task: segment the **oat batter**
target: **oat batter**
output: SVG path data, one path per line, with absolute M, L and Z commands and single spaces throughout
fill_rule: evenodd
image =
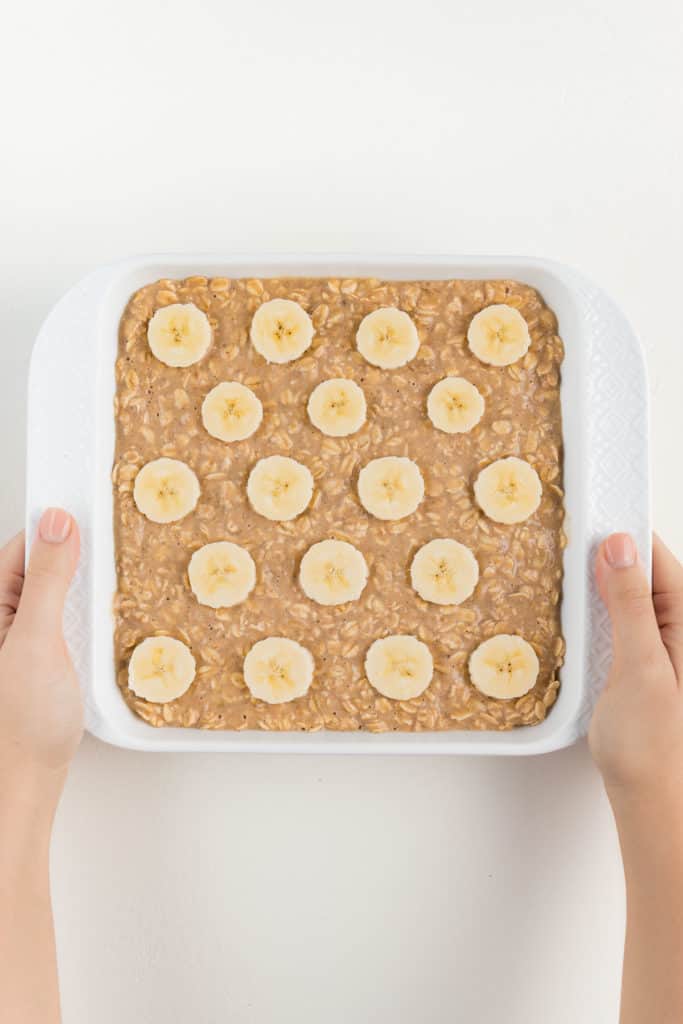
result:
M 118 589 L 115 604 L 115 643 L 119 685 L 129 706 L 150 724 L 222 729 L 391 730 L 503 729 L 541 721 L 556 698 L 564 649 L 559 620 L 563 539 L 562 441 L 558 376 L 563 353 L 555 317 L 533 288 L 511 281 L 382 282 L 368 279 L 227 280 L 195 277 L 182 281 L 163 280 L 143 288 L 131 298 L 121 322 L 117 365 L 116 446 L 113 475 Z M 275 706 L 252 698 L 241 675 L 244 656 L 256 641 L 277 633 L 307 646 L 315 660 L 314 682 L 305 697 Z M 533 645 L 541 663 L 537 683 L 526 696 L 508 702 L 487 697 L 471 685 L 466 666 L 470 654 L 483 640 L 502 632 L 520 634 Z M 436 537 L 451 537 L 470 547 L 480 565 L 480 578 L 473 595 L 458 606 L 442 606 L 424 602 L 410 585 L 410 563 L 419 547 Z M 154 633 L 174 636 L 189 646 L 197 662 L 196 679 L 184 696 L 158 705 L 138 698 L 127 687 L 127 665 L 135 645 Z M 258 582 L 244 604 L 216 610 L 198 603 L 189 586 L 187 568 L 192 553 L 205 544 L 226 539 L 247 548 L 256 563 Z M 326 608 L 306 598 L 297 580 L 300 561 L 312 544 L 327 538 L 343 539 L 362 551 L 370 571 L 360 600 Z M 370 644 L 389 633 L 411 633 L 429 646 L 435 663 L 432 682 L 420 697 L 401 702 L 382 697 L 365 679 L 363 665 Z M 542 502 L 533 517 L 516 525 L 501 525 L 485 517 L 473 498 L 473 483 L 480 469 L 505 456 L 523 457 L 537 472 L 543 484 Z M 316 485 L 308 510 L 290 522 L 270 522 L 251 509 L 244 488 L 256 460 L 269 455 L 290 455 L 310 468 Z M 425 498 L 413 514 L 393 523 L 373 518 L 360 504 L 356 488 L 359 471 L 369 460 L 388 455 L 409 457 L 417 463 L 425 480 Z M 133 482 L 142 465 L 161 456 L 182 460 L 194 470 L 202 490 L 195 511 L 177 523 L 157 524 L 143 517 L 132 500 Z M 147 324 L 158 307 L 190 301 L 209 316 L 214 338 L 206 357 L 188 368 L 170 368 L 153 357 L 147 342 Z M 267 364 L 249 342 L 249 325 L 260 304 L 276 296 L 294 300 L 310 313 L 316 332 L 312 345 L 298 360 L 282 365 Z M 494 302 L 516 307 L 528 323 L 532 341 L 526 356 L 507 368 L 484 365 L 469 350 L 465 335 L 473 315 Z M 417 326 L 420 344 L 416 357 L 404 367 L 388 371 L 371 366 L 356 349 L 355 334 L 365 314 L 391 305 L 407 312 Z M 237 381 L 251 388 L 263 403 L 263 422 L 249 439 L 228 444 L 213 437 L 202 426 L 201 407 L 206 394 L 221 381 Z M 351 378 L 362 387 L 367 401 L 367 422 L 355 435 L 340 438 L 325 437 L 312 426 L 305 409 L 310 395 L 319 382 L 336 377 Z M 427 395 L 446 376 L 465 377 L 485 398 L 485 415 L 468 434 L 447 434 L 435 429 L 427 416 Z

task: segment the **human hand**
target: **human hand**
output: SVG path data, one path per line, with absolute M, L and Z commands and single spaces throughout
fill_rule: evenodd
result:
M 613 634 L 613 662 L 605 688 L 596 707 L 589 734 L 591 750 L 604 779 L 618 828 L 626 886 L 626 926 L 620 1024 L 640 1024 L 644 1021 L 683 1021 L 683 987 L 680 983 L 683 957 L 683 721 L 683 568 L 657 537 L 653 545 L 653 585 L 651 590 L 631 537 L 617 533 L 604 542 L 597 556 L 596 570 L 599 589 L 609 611 Z
M 599 591 L 609 610 L 613 636 L 613 662 L 605 688 L 596 707 L 589 735 L 591 751 L 602 774 L 615 811 L 628 804 L 649 804 L 672 800 L 683 806 L 683 682 L 683 567 L 659 539 L 655 537 L 653 547 L 653 585 L 651 590 L 633 541 L 627 534 L 614 534 L 601 545 L 596 562 L 596 572 Z
M 48 509 L 42 516 L 26 573 L 24 569 L 24 537 L 19 534 L 0 551 L 0 1020 L 57 1024 L 60 1018 L 56 962 L 49 887 L 49 851 L 53 817 L 70 762 L 82 734 L 82 704 L 78 684 L 63 636 L 62 617 L 65 597 L 79 559 L 79 536 L 76 522 L 62 510 Z
M 19 534 L 0 551 L 0 787 L 5 789 L 14 782 L 24 786 L 26 780 L 38 780 L 41 792 L 58 798 L 70 761 L 82 736 L 82 703 L 78 683 L 63 636 L 62 621 L 64 601 L 79 558 L 79 535 L 77 525 L 70 515 L 59 509 L 48 509 L 42 516 L 27 570 L 24 574 L 24 536 Z

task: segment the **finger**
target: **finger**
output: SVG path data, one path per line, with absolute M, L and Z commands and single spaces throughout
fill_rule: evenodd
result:
M 23 531 L 10 540 L 0 551 L 0 647 L 4 644 L 9 629 L 12 625 L 19 602 L 24 580 L 24 561 L 25 555 L 24 536 Z
M 672 594 L 678 597 L 683 595 L 683 567 L 676 557 L 664 543 L 658 535 L 653 534 L 653 594 Z
M 654 604 L 662 639 L 669 653 L 679 680 L 683 674 L 683 566 L 656 534 L 653 539 L 653 586 Z
M 25 536 L 23 530 L 8 541 L 0 551 L 0 580 L 6 573 L 17 574 L 23 576 L 25 552 Z
M 36 538 L 32 547 L 26 572 L 23 589 L 15 622 L 19 628 L 39 631 L 43 635 L 52 630 L 61 633 L 63 611 L 65 598 L 77 565 L 79 552 L 79 534 L 76 522 L 68 513 L 61 509 L 47 509 L 41 517 Z
M 7 607 L 16 610 L 23 584 L 25 552 L 24 534 L 23 531 L 10 540 L 0 551 L 0 607 Z
M 650 585 L 638 556 L 636 544 L 628 534 L 613 534 L 604 541 L 598 552 L 596 567 L 599 588 L 609 612 L 612 628 L 614 658 L 616 662 L 641 665 L 650 660 L 661 651 L 661 639 L 657 622 Z

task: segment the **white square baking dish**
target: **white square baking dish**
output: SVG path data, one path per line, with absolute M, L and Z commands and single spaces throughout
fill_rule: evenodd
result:
M 627 322 L 610 298 L 571 269 L 548 261 L 509 257 L 311 255 L 196 255 L 139 257 L 97 270 L 66 294 L 44 322 L 34 347 L 29 384 L 27 503 L 27 532 L 31 536 L 44 506 L 65 505 L 79 520 L 83 536 L 83 557 L 65 612 L 65 631 L 83 685 L 87 727 L 94 735 L 119 746 L 152 751 L 195 751 L 420 754 L 533 754 L 568 746 L 584 733 L 610 656 L 607 618 L 593 587 L 591 565 L 596 542 L 613 529 L 632 531 L 643 553 L 648 555 L 650 527 L 647 382 L 641 347 Z M 561 397 L 565 446 L 566 530 L 562 624 L 568 647 L 558 699 L 544 723 L 507 732 L 338 733 L 222 732 L 172 728 L 156 729 L 132 714 L 120 696 L 114 673 L 112 603 L 115 587 L 111 474 L 115 434 L 113 408 L 115 364 L 119 319 L 133 291 L 161 277 L 183 277 L 195 274 L 232 277 L 267 276 L 369 276 L 392 279 L 513 278 L 535 286 L 557 315 L 566 351 L 562 372 Z

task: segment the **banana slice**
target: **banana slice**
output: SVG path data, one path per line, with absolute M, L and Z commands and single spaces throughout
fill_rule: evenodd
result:
M 493 462 L 479 473 L 474 485 L 474 492 L 476 500 L 488 518 L 500 523 L 509 524 L 519 523 L 530 517 L 539 506 L 542 494 L 542 485 L 537 473 L 527 462 L 516 457 L 508 457 Z
M 314 486 L 314 480 L 310 471 L 306 466 L 291 458 L 277 455 L 264 458 L 258 461 L 251 471 L 247 484 L 247 496 L 255 511 L 269 520 L 278 521 L 288 521 L 294 519 L 306 509 L 312 498 Z
M 330 539 L 314 544 L 305 554 L 300 564 L 299 580 L 304 593 L 312 600 L 322 605 L 339 605 L 359 598 L 367 582 L 368 576 L 368 568 L 363 554 L 350 543 Z
M 531 342 L 528 325 L 516 308 L 503 304 L 495 304 L 485 308 L 475 315 L 470 324 L 467 336 L 470 349 L 481 362 L 496 366 L 506 366 L 512 364 L 526 354 Z
M 365 661 L 365 672 L 369 682 L 383 696 L 397 700 L 409 700 L 422 694 L 431 682 L 433 675 L 433 659 L 428 646 L 413 636 L 397 634 L 373 642 L 367 653 Z
M 200 486 L 196 476 L 189 466 L 179 460 L 163 457 L 152 461 L 141 468 L 135 479 L 133 497 L 138 510 L 150 520 L 157 523 L 170 523 L 181 519 L 195 508 L 200 495 Z
M 252 320 L 250 335 L 252 343 L 258 352 L 270 363 L 283 364 L 299 358 L 310 346 L 314 335 L 314 327 L 308 314 L 298 303 L 291 300 L 277 298 L 264 303 L 258 308 Z
M 481 420 L 485 406 L 484 399 L 476 387 L 464 378 L 456 377 L 447 377 L 435 384 L 428 397 L 427 404 L 428 415 L 433 425 L 439 430 L 452 434 L 468 432 Z
M 244 680 L 252 695 L 256 698 L 271 704 L 280 704 L 299 698 L 306 694 L 312 682 L 314 670 L 314 660 L 309 650 L 295 641 L 282 637 L 269 637 L 254 644 L 245 657 L 243 666 Z
M 207 353 L 213 337 L 208 317 L 192 303 L 187 304 L 172 304 L 158 309 L 149 321 L 147 334 L 149 346 L 154 356 L 160 361 L 171 367 L 186 367 L 199 361 Z
M 357 331 L 356 340 L 358 350 L 368 362 L 375 366 L 385 369 L 391 369 L 403 366 L 415 357 L 419 348 L 419 338 L 415 324 L 405 312 L 393 307 L 385 307 L 373 311 L 363 319 Z
M 366 510 L 377 518 L 385 520 L 397 520 L 414 513 L 424 497 L 424 481 L 418 465 L 410 459 L 405 457 L 388 456 L 372 460 L 360 471 L 358 479 L 358 492 L 361 503 Z
M 463 544 L 451 539 L 439 538 L 429 542 L 419 549 L 413 559 L 411 566 L 411 582 L 414 589 L 425 601 L 442 605 L 459 605 L 472 595 L 479 578 L 479 567 L 476 559 L 471 550 Z
M 196 662 L 189 648 L 179 640 L 167 636 L 147 637 L 135 649 L 130 659 L 128 670 L 128 687 L 139 697 L 155 703 L 166 703 L 176 699 L 185 693 L 193 682 L 196 672 Z
M 206 396 L 202 405 L 202 422 L 208 433 L 225 443 L 244 440 L 252 435 L 260 426 L 263 416 L 263 407 L 257 396 L 247 387 L 238 382 L 220 382 Z
M 499 634 L 481 643 L 471 655 L 469 661 L 469 670 L 471 681 L 480 691 L 488 696 L 501 699 L 512 699 L 522 696 L 532 689 L 536 682 L 539 671 L 539 660 L 533 648 L 525 639 L 517 635 Z
M 312 424 L 325 435 L 335 437 L 349 436 L 359 430 L 365 422 L 367 410 L 364 392 L 354 381 L 342 378 L 333 378 L 319 384 L 310 395 L 307 408 L 308 415 Z
M 188 566 L 188 575 L 191 588 L 199 603 L 214 608 L 232 607 L 244 601 L 255 586 L 256 578 L 255 563 L 247 550 L 231 542 L 224 541 L 206 544 L 193 553 Z

